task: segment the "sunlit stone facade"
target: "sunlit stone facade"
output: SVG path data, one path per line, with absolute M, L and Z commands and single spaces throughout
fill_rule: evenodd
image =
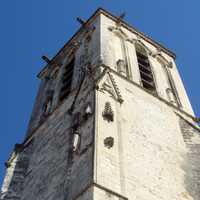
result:
M 55 56 L 50 60 L 46 57 L 42 58 L 48 63 L 38 76 L 41 82 L 26 136 L 23 143 L 16 145 L 11 156 L 6 163 L 6 173 L 0 199 L 25 200 L 120 200 L 200 200 L 200 130 L 176 66 L 175 61 L 175 54 L 158 43 L 124 22 L 122 17 L 116 17 L 102 9 L 98 9 L 86 22 L 79 21 L 83 24 L 77 32 Z

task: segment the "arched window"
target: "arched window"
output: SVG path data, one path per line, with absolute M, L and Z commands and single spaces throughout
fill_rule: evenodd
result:
M 135 45 L 137 58 L 139 70 L 140 72 L 141 82 L 143 87 L 153 93 L 157 92 L 156 91 L 156 89 L 153 75 L 151 67 L 146 50 L 142 45 L 138 44 Z

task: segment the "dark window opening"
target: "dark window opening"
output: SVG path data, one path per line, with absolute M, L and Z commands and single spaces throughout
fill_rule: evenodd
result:
M 149 61 L 146 51 L 140 46 L 136 46 L 136 52 L 137 58 L 140 74 L 142 85 L 144 88 L 154 93 L 155 91 L 156 93 L 156 89 L 153 75 Z
M 71 61 L 64 67 L 64 71 L 62 77 L 61 84 L 61 88 L 59 98 L 60 101 L 62 101 L 70 94 L 72 81 L 73 77 L 73 73 L 75 61 L 75 57 L 73 57 Z

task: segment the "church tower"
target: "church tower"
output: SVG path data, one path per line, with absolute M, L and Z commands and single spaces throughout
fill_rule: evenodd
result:
M 124 22 L 123 15 L 117 17 L 102 9 L 98 9 L 86 22 L 78 18 L 82 26 L 75 34 L 51 60 L 44 56 L 43 57 L 47 64 L 38 75 L 41 82 L 26 136 L 22 144 L 17 144 L 6 164 L 7 169 L 1 192 L 1 200 L 139 200 L 200 200 L 200 129 L 182 82 L 175 63 L 175 54 L 163 46 Z

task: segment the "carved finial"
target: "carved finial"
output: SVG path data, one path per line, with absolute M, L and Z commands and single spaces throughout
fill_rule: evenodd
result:
M 155 57 L 163 55 L 161 54 L 161 50 L 162 49 L 158 48 L 157 49 L 155 52 L 151 51 L 149 53 L 151 56 L 155 58 Z
M 114 114 L 112 110 L 110 102 L 106 102 L 105 105 L 104 111 L 103 111 L 102 115 L 105 121 L 106 119 L 109 123 L 110 121 L 113 122 L 114 120 Z

